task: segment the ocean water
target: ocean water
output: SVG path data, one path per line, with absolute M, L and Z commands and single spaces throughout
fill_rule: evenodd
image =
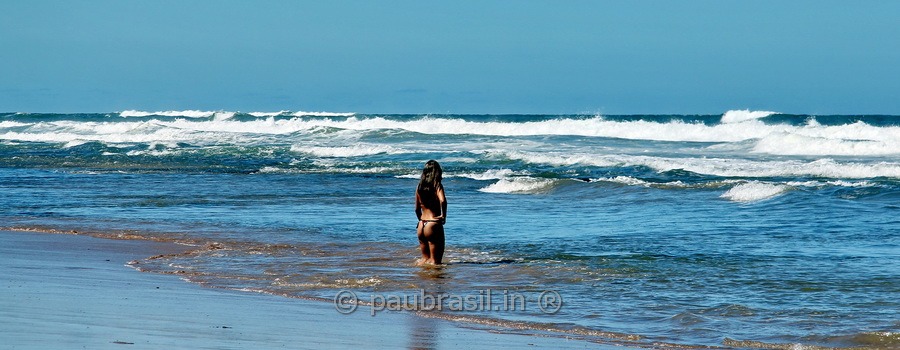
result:
M 717 115 L 371 115 L 350 113 L 181 111 L 68 114 L 0 113 L 0 228 L 89 234 L 109 238 L 173 241 L 192 245 L 185 254 L 151 257 L 130 264 L 141 271 L 173 274 L 202 285 L 331 302 L 340 291 L 353 292 L 363 303 L 356 312 L 369 312 L 376 296 L 458 296 L 491 294 L 492 308 L 409 311 L 425 316 L 452 319 L 472 327 L 529 334 L 574 337 L 602 343 L 644 347 L 796 348 L 802 346 L 900 349 L 900 116 L 812 116 L 736 110 Z M 432 158 L 443 164 L 448 202 L 446 267 L 417 267 L 413 193 L 422 164 Z M 556 313 L 547 313 L 537 307 L 544 291 L 557 292 L 564 302 Z M 495 307 L 508 295 L 524 296 L 526 308 L 512 310 Z

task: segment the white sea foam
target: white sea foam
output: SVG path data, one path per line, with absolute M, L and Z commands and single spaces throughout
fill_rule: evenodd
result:
M 33 124 L 11 121 L 4 121 L 0 122 L 0 128 L 10 128 L 26 126 L 32 125 Z
M 484 251 L 468 248 L 451 248 L 446 251 L 444 257 L 445 260 L 450 263 L 494 263 L 504 261 L 522 261 L 522 258 L 512 258 L 504 256 L 500 251 Z
M 565 118 L 542 121 L 514 123 L 510 122 L 479 122 L 453 118 L 437 118 L 425 117 L 413 120 L 395 120 L 378 117 L 357 118 L 352 113 L 296 112 L 302 116 L 348 116 L 348 119 L 338 120 L 329 118 L 317 119 L 307 119 L 300 117 L 284 120 L 269 119 L 250 121 L 158 121 L 162 125 L 199 130 L 233 132 L 287 133 L 324 127 L 363 131 L 393 129 L 428 134 L 462 134 L 504 136 L 563 135 L 589 136 L 672 141 L 693 141 L 724 142 L 737 141 L 761 137 L 773 132 L 784 130 L 785 126 L 767 126 L 760 123 L 756 128 L 744 126 L 724 125 L 709 126 L 701 124 L 679 122 L 663 123 L 644 121 L 632 121 L 626 122 L 608 121 L 599 117 L 586 119 L 575 119 Z M 122 112 L 134 116 L 190 114 L 185 112 Z M 194 111 L 196 116 L 212 116 L 218 112 L 208 112 Z M 267 113 L 259 116 L 272 116 Z
M 353 168 L 345 168 L 337 169 L 338 172 L 343 173 L 366 174 L 389 174 L 398 172 L 404 170 L 404 169 L 396 167 L 355 167 Z
M 279 167 L 270 166 L 266 166 L 261 168 L 256 172 L 260 173 L 269 174 L 290 173 L 292 172 L 292 169 L 278 168 Z
M 753 148 L 753 152 L 781 155 L 839 155 L 843 156 L 874 155 L 885 155 L 900 154 L 900 127 L 877 127 L 860 122 L 852 124 L 836 126 L 822 126 L 817 123 L 810 123 L 803 127 L 798 127 L 788 132 L 778 132 L 767 135 L 759 140 Z
M 736 110 L 730 110 L 723 114 L 721 119 L 721 123 L 725 124 L 730 123 L 736 123 L 764 118 L 777 113 L 778 112 L 764 111 Z
M 789 189 L 789 186 L 781 184 L 776 184 L 754 181 L 737 184 L 719 197 L 738 202 L 753 202 L 771 198 L 780 195 Z
M 66 142 L 64 146 L 62 147 L 67 148 L 69 148 L 79 146 L 87 143 L 90 141 L 81 140 L 77 139 L 73 139 L 73 140 Z
M 615 177 L 611 177 L 592 179 L 591 182 L 609 182 L 622 184 L 632 186 L 636 186 L 660 188 L 687 188 L 693 186 L 681 181 L 659 182 L 650 182 L 632 177 L 628 176 L 617 176 Z M 693 185 L 694 187 L 711 187 L 711 184 L 707 183 Z
M 181 153 L 181 150 L 165 149 L 150 149 L 148 150 L 134 150 L 126 152 L 126 155 L 131 156 L 167 156 Z
M 293 116 L 300 117 L 308 116 L 321 117 L 350 117 L 355 115 L 355 113 L 349 112 L 324 112 L 320 111 L 318 112 L 302 111 L 293 112 Z
M 514 176 L 518 176 L 529 175 L 525 172 L 516 172 L 510 169 L 492 169 L 479 173 L 454 173 L 446 174 L 445 177 L 457 177 L 468 178 L 476 180 L 495 180 L 509 178 Z
M 491 150 L 477 150 L 470 153 L 482 155 L 489 157 L 495 157 L 519 160 L 535 164 L 544 164 L 556 166 L 588 165 L 602 167 L 607 167 L 619 165 L 623 162 L 615 156 L 590 154 L 584 153 L 576 154 L 560 153 L 552 152 L 542 153 L 519 151 Z
M 840 180 L 833 180 L 829 181 L 790 181 L 785 184 L 792 187 L 824 187 L 828 186 L 845 187 L 857 188 L 860 187 L 873 187 L 877 185 L 869 181 L 855 181 L 855 182 Z
M 360 143 L 350 146 L 328 147 L 324 146 L 308 146 L 292 145 L 291 151 L 300 153 L 304 153 L 319 157 L 355 157 L 382 154 L 396 154 L 409 153 L 409 151 L 387 145 L 369 144 L 363 144 Z
M 510 178 L 502 179 L 495 183 L 480 189 L 478 191 L 489 193 L 531 194 L 545 192 L 551 189 L 558 180 L 551 179 L 524 177 L 516 177 Z
M 525 171 L 521 171 L 517 172 L 510 169 L 491 169 L 483 172 L 463 173 L 444 173 L 443 178 L 466 178 L 483 181 L 492 180 L 506 179 L 518 176 L 526 176 L 530 174 Z M 420 173 L 397 175 L 396 178 L 413 179 L 419 179 L 421 175 Z
M 591 181 L 609 182 L 616 183 L 633 186 L 650 186 L 649 182 L 639 179 L 627 176 L 617 176 L 615 177 L 610 177 L 594 179 Z
M 272 113 L 256 113 L 262 117 L 270 118 L 250 121 L 229 121 L 234 112 L 174 111 L 156 112 L 124 111 L 121 116 L 181 116 L 195 118 L 217 116 L 213 121 L 178 120 L 174 121 L 156 121 L 159 125 L 205 131 L 276 133 L 287 133 L 324 127 L 363 131 L 391 129 L 430 134 L 462 134 L 504 136 L 563 135 L 606 137 L 671 141 L 690 141 L 729 142 L 763 137 L 774 132 L 789 130 L 788 126 L 768 126 L 761 123 L 753 127 L 730 125 L 709 126 L 701 124 L 679 122 L 663 123 L 644 121 L 630 121 L 626 122 L 608 121 L 601 118 L 579 119 L 566 118 L 542 121 L 516 123 L 508 122 L 478 122 L 452 118 L 436 118 L 424 117 L 419 119 L 402 121 L 377 117 L 357 118 L 349 114 L 296 112 L 304 116 L 327 116 L 346 115 L 348 119 L 338 120 L 329 118 L 317 119 L 307 119 L 300 117 L 284 120 L 274 120 Z
M 602 178 L 592 179 L 591 182 L 609 182 L 622 184 L 632 186 L 638 186 L 660 188 L 719 188 L 736 184 L 740 185 L 747 183 L 747 181 L 730 179 L 720 181 L 704 182 L 692 184 L 685 183 L 681 181 L 674 181 L 662 183 L 650 182 L 627 176 L 617 176 Z M 818 188 L 831 186 L 857 188 L 879 186 L 871 181 L 856 181 L 834 180 L 821 181 L 811 180 L 809 181 L 790 181 L 783 183 L 773 183 L 774 186 L 785 186 L 797 188 L 804 187 L 813 187 Z
M 339 173 L 362 174 L 389 174 L 398 172 L 404 170 L 396 167 L 364 167 L 342 168 L 307 169 L 283 168 L 271 166 L 266 166 L 259 169 L 257 172 L 267 174 L 283 174 L 306 173 Z
M 212 111 L 189 110 L 177 111 L 161 111 L 151 112 L 132 110 L 127 110 L 119 113 L 120 117 L 136 117 L 159 116 L 178 117 L 201 118 L 211 117 L 218 112 Z
M 271 117 L 290 114 L 292 112 L 285 110 L 281 110 L 283 111 L 275 112 L 251 112 L 247 114 L 254 116 L 255 117 Z
M 730 142 L 762 137 L 773 132 L 785 130 L 789 126 L 770 126 L 760 123 L 754 127 L 730 124 L 710 126 L 701 124 L 680 122 L 661 123 L 646 121 L 609 121 L 599 117 L 584 119 L 563 118 L 550 120 L 514 123 L 510 122 L 481 122 L 452 118 L 434 118 L 428 117 L 407 121 L 393 120 L 380 117 L 364 118 L 351 117 L 345 120 L 335 120 L 327 119 L 306 121 L 315 125 L 355 130 L 397 129 L 426 134 L 458 134 L 504 136 L 567 135 L 669 141 Z
M 187 110 L 177 111 L 178 110 L 164 111 L 157 111 L 153 112 L 134 110 L 127 110 L 119 113 L 120 117 L 137 117 L 158 116 L 177 117 L 200 118 L 210 117 L 216 114 L 230 115 L 234 116 L 235 112 L 215 111 Z M 282 115 L 290 115 L 298 117 L 310 116 L 319 117 L 349 117 L 355 115 L 355 113 L 337 112 L 312 112 L 302 111 L 292 112 L 287 110 L 283 110 L 278 112 L 251 112 L 247 114 L 257 117 L 270 117 Z
M 478 161 L 476 158 L 470 157 L 447 157 L 441 159 L 446 162 L 463 163 L 475 163 Z
M 743 122 L 708 125 L 676 121 L 667 123 L 644 121 L 609 121 L 602 118 L 576 119 L 567 118 L 541 121 L 516 123 L 506 122 L 478 122 L 452 118 L 424 118 L 404 121 L 387 119 L 380 117 L 363 118 L 351 117 L 345 120 L 321 119 L 297 119 L 273 121 L 269 126 L 281 131 L 292 132 L 323 127 L 362 131 L 393 129 L 428 134 L 460 134 L 506 136 L 566 135 L 644 140 L 734 143 L 751 140 L 759 140 L 753 151 L 759 153 L 829 155 L 881 155 L 898 153 L 900 146 L 900 127 L 877 127 L 858 122 L 854 124 L 834 126 L 822 126 L 814 123 L 798 126 L 781 124 L 767 125 L 757 120 L 749 119 Z M 241 124 L 245 129 L 264 131 L 261 125 Z M 809 144 L 796 145 L 806 139 Z
M 676 170 L 684 170 L 700 174 L 729 177 L 768 177 L 791 176 L 813 176 L 831 178 L 854 178 L 858 179 L 880 177 L 900 178 L 900 163 L 894 162 L 839 162 L 828 158 L 811 161 L 799 160 L 782 160 L 764 161 L 728 158 L 674 158 L 632 155 L 561 154 L 555 153 L 539 153 L 515 151 L 492 151 L 487 153 L 498 156 L 521 160 L 526 162 L 559 166 L 585 165 L 602 167 L 645 166 L 661 172 Z
M 56 142 L 67 142 L 77 139 L 110 143 L 132 142 L 171 141 L 196 144 L 228 142 L 243 143 L 257 143 L 262 135 L 281 135 L 318 133 L 327 128 L 343 130 L 343 135 L 352 138 L 373 130 L 399 130 L 427 134 L 463 134 L 501 136 L 567 135 L 644 140 L 669 141 L 713 142 L 718 144 L 709 147 L 716 150 L 749 151 L 760 154 L 834 156 L 887 156 L 900 154 L 900 127 L 892 126 L 879 127 L 860 122 L 844 125 L 824 126 L 812 121 L 804 125 L 768 125 L 758 120 L 750 119 L 740 122 L 710 125 L 677 121 L 665 123 L 645 121 L 610 121 L 599 117 L 583 119 L 569 118 L 527 122 L 482 122 L 453 118 L 423 118 L 408 120 L 387 119 L 382 117 L 313 118 L 295 117 L 278 119 L 273 116 L 265 116 L 255 120 L 235 120 L 233 112 L 178 111 L 158 112 L 124 111 L 121 115 L 174 115 L 191 117 L 172 120 L 154 119 L 141 121 L 97 122 L 55 121 L 28 123 L 13 121 L 0 121 L 0 133 L 4 129 L 21 128 L 0 135 L 4 140 Z M 572 156 L 568 156 L 568 161 L 579 162 Z M 211 119 L 196 119 L 198 118 L 215 116 Z
M 94 141 L 110 144 L 135 143 L 145 143 L 168 142 L 173 143 L 204 139 L 203 135 L 198 135 L 189 130 L 167 127 L 158 125 L 153 122 L 105 122 L 101 123 L 91 122 L 56 121 L 36 123 L 27 130 L 20 132 L 8 132 L 0 135 L 0 139 L 5 139 L 23 141 L 69 143 L 75 141 L 83 141 L 87 142 Z M 217 137 L 221 139 L 221 135 L 206 135 L 211 142 Z
M 214 120 L 218 121 L 227 120 L 232 118 L 237 114 L 234 112 L 218 112 L 214 113 Z

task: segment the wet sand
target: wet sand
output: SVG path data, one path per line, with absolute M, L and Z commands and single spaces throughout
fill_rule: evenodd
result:
M 129 261 L 185 249 L 173 244 L 143 241 L 113 240 L 83 236 L 10 231 L 0 231 L 0 337 L 4 349 L 80 348 L 99 349 L 210 349 L 277 348 L 300 349 L 349 348 L 467 349 L 536 348 L 571 349 L 623 348 L 563 338 L 519 335 L 467 328 L 450 321 L 424 318 L 402 312 L 384 312 L 372 317 L 365 311 L 346 315 L 338 313 L 330 303 L 296 299 L 253 293 L 206 288 L 182 281 L 177 276 L 141 273 L 125 265 Z

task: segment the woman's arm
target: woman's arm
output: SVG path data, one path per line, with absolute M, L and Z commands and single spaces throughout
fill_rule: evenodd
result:
M 422 211 L 421 208 L 421 200 L 417 191 L 415 195 L 415 211 L 417 219 L 417 220 L 421 220 Z
M 442 224 L 446 223 L 447 213 L 447 201 L 443 187 L 442 186 L 437 190 L 436 194 L 438 198 L 439 202 L 441 206 L 441 214 L 440 219 Z

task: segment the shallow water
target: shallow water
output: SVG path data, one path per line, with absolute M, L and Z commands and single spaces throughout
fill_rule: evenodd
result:
M 525 296 L 527 309 L 423 312 L 426 316 L 456 319 L 481 327 L 513 328 L 523 332 L 554 332 L 613 344 L 748 347 L 807 345 L 894 348 L 900 343 L 900 211 L 900 116 L 801 116 L 737 110 L 718 116 L 409 116 L 328 114 L 130 111 L 106 114 L 0 114 L 0 215 L 5 227 L 79 232 L 111 237 L 170 240 L 198 245 L 192 252 L 135 262 L 140 269 L 175 274 L 204 285 L 331 301 L 342 290 L 352 291 L 364 302 L 376 296 L 479 296 L 491 290 L 494 302 L 513 295 Z M 421 165 L 430 158 L 442 163 L 449 202 L 446 267 L 417 268 L 412 195 Z M 564 301 L 559 312 L 548 314 L 535 307 L 543 291 L 557 291 Z M 369 312 L 373 305 L 365 304 L 357 312 Z

